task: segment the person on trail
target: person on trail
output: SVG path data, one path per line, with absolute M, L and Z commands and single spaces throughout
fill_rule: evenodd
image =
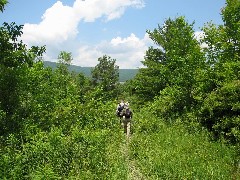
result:
M 120 126 L 121 128 L 122 124 L 122 120 L 123 116 L 122 112 L 124 108 L 125 104 L 123 100 L 121 100 L 121 101 L 117 106 L 116 112 L 116 116 L 119 117 L 120 121 L 119 119 Z
M 122 123 L 123 121 L 124 134 L 125 132 L 128 137 L 129 137 L 130 133 L 131 124 L 131 120 L 133 116 L 133 114 L 130 108 L 129 107 L 129 103 L 125 103 L 125 105 L 123 111 L 123 116 Z
M 125 104 L 123 100 L 121 100 L 121 102 L 117 105 L 116 114 L 118 117 L 122 118 L 122 112 L 124 108 Z

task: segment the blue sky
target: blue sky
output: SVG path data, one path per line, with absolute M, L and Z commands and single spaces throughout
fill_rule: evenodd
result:
M 137 68 L 142 66 L 141 62 L 144 58 L 145 51 L 153 44 L 147 35 L 145 30 L 152 30 L 159 25 L 163 25 L 164 21 L 168 18 L 174 18 L 180 16 L 184 16 L 189 23 L 195 22 L 194 29 L 198 35 L 205 23 L 212 21 L 215 24 L 223 24 L 220 13 L 225 4 L 225 0 L 131 0 L 43 0 L 9 0 L 9 4 L 5 7 L 5 11 L 0 14 L 0 23 L 7 22 L 15 22 L 19 25 L 24 25 L 22 39 L 28 46 L 37 45 L 46 45 L 47 50 L 44 55 L 44 59 L 50 61 L 56 61 L 60 51 L 64 51 L 71 52 L 73 56 L 73 64 L 81 66 L 94 66 L 98 63 L 97 59 L 105 54 L 116 60 L 117 65 L 121 68 Z

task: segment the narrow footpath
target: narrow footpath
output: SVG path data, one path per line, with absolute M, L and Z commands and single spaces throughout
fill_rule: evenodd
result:
M 131 136 L 127 137 L 126 135 L 126 138 L 125 142 L 123 142 L 121 150 L 124 157 L 126 163 L 128 167 L 128 180 L 146 180 L 146 179 L 141 172 L 139 168 L 138 168 L 136 163 L 134 159 L 130 159 L 129 150 L 130 152 L 129 148 L 129 144 L 131 140 L 131 139 L 132 134 Z

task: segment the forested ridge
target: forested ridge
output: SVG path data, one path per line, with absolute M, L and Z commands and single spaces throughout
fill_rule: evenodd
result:
M 126 82 L 126 81 L 131 79 L 134 78 L 138 71 L 138 69 L 119 69 L 119 82 Z M 95 67 L 83 67 L 74 65 L 70 65 L 68 68 L 68 69 L 70 72 L 81 73 L 85 76 L 91 78 L 91 70 Z M 43 62 L 45 67 L 51 67 L 54 71 L 57 67 L 59 65 L 55 62 L 45 61 Z
M 98 64 L 91 70 L 91 78 L 79 73 L 69 71 L 72 59 L 72 53 L 64 51 L 59 52 L 57 68 L 44 67 L 43 56 L 47 47 L 40 47 L 36 46 L 28 47 L 20 40 L 23 26 L 12 23 L 4 23 L 0 28 L 0 179 L 174 179 L 240 179 L 240 161 L 239 157 L 240 133 L 240 7 L 240 0 L 226 0 L 226 4 L 221 11 L 223 25 L 216 25 L 212 22 L 206 23 L 201 37 L 196 38 L 193 29 L 194 23 L 190 23 L 182 16 L 173 19 L 169 18 L 155 29 L 146 31 L 155 44 L 147 50 L 143 62 L 144 68 L 140 68 L 134 78 L 122 84 L 119 83 L 119 68 L 114 59 L 107 55 L 98 58 Z M 129 100 L 133 115 L 130 137 L 126 137 L 115 114 L 116 106 L 120 99 Z M 0 4 L 0 11 L 3 11 L 7 1 L 3 0 Z

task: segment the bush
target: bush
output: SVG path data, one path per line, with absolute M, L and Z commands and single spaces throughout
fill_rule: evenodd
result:
M 50 132 L 44 132 L 40 131 L 34 135 L 24 144 L 19 143 L 19 139 L 13 135 L 9 135 L 8 139 L 7 139 L 5 148 L 0 148 L 1 155 L 0 156 L 0 179 L 59 179 L 65 178 L 68 179 L 104 179 L 108 177 L 111 179 L 118 179 L 126 176 L 127 171 L 125 162 L 121 153 L 120 146 L 123 139 L 120 133 L 116 131 L 112 132 L 110 130 L 98 129 L 82 129 L 76 126 L 68 131 L 70 131 L 68 135 L 64 134 L 60 128 L 51 128 Z
M 223 86 L 212 92 L 209 95 L 204 101 L 200 114 L 200 122 L 210 130 L 218 137 L 221 136 L 234 143 L 239 143 L 240 141 L 239 137 L 240 123 L 240 81 L 236 80 L 229 83 L 225 83 Z
M 150 106 L 151 111 L 156 115 L 159 117 L 168 119 L 170 120 L 184 112 L 185 108 L 188 106 L 187 99 L 187 93 L 183 88 L 176 86 L 172 87 L 167 87 L 163 90 L 160 92 L 160 96 L 156 97 L 154 103 L 151 105 Z

